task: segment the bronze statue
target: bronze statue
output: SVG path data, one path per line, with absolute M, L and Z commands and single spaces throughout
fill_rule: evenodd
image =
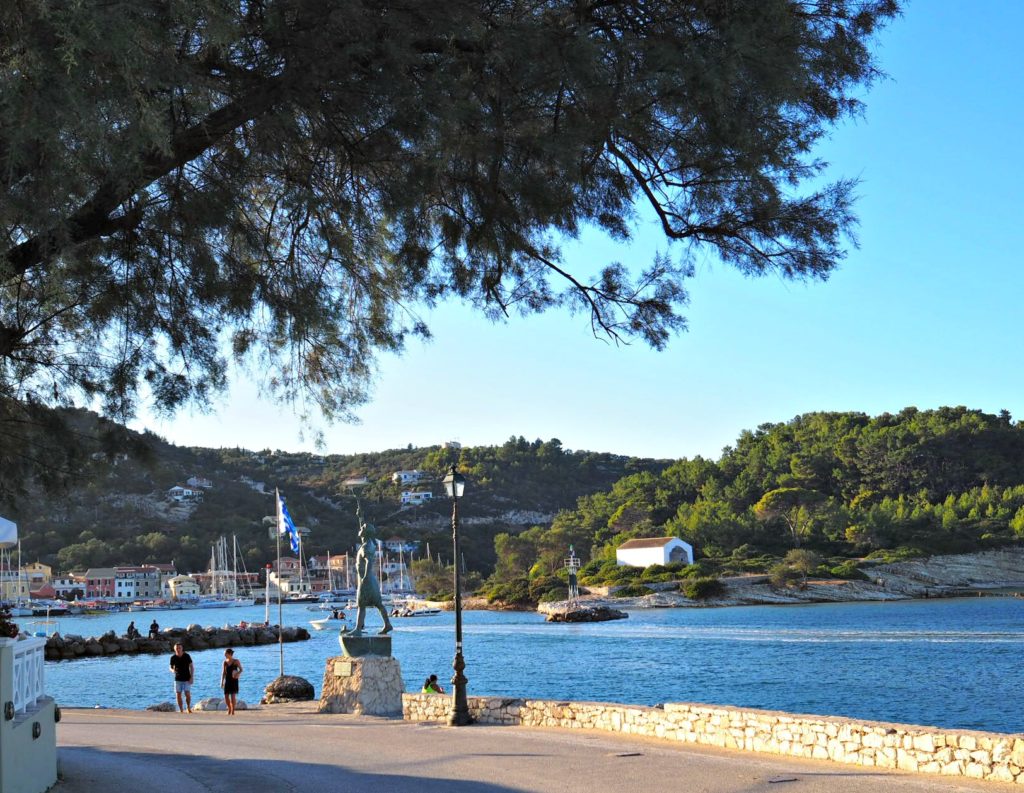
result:
M 368 607 L 375 607 L 380 613 L 385 626 L 378 633 L 385 634 L 391 632 L 392 626 L 383 602 L 379 585 L 374 570 L 376 554 L 376 542 L 373 525 L 364 522 L 358 509 L 360 520 L 359 536 L 360 544 L 356 555 L 357 589 L 356 601 L 357 607 L 357 617 L 355 629 L 351 631 L 343 628 L 342 633 L 353 636 L 363 636 L 366 611 Z

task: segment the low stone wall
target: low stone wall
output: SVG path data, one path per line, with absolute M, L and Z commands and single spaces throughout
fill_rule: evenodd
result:
M 1024 736 L 972 731 L 943 730 L 938 728 L 685 703 L 669 703 L 660 708 L 600 703 L 469 697 L 469 711 L 478 723 L 602 730 L 711 746 L 832 761 L 863 766 L 931 773 L 1024 784 Z M 452 702 L 450 696 L 431 694 L 404 694 L 403 718 L 413 721 L 445 721 Z

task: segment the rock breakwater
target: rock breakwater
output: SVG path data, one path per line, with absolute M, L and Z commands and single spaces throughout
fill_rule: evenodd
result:
M 159 637 L 130 639 L 124 636 L 118 636 L 112 631 L 97 637 L 87 637 L 56 634 L 48 638 L 45 648 L 45 660 L 71 660 L 82 658 L 146 653 L 151 654 L 171 654 L 175 643 L 180 641 L 186 651 L 196 651 L 214 648 L 239 647 L 271 644 L 279 642 L 278 626 L 230 626 L 222 628 L 191 625 L 186 628 L 168 628 L 160 632 Z M 310 634 L 305 628 L 285 626 L 282 631 L 283 642 L 294 642 L 310 639 Z

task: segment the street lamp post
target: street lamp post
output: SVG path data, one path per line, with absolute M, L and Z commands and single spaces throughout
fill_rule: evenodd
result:
M 466 690 L 467 679 L 464 675 L 465 663 L 462 650 L 462 612 L 460 562 L 458 523 L 458 500 L 462 497 L 465 486 L 465 478 L 455 470 L 457 466 L 453 465 L 443 481 L 447 494 L 452 500 L 452 527 L 454 560 L 455 638 L 455 656 L 453 664 L 454 675 L 451 681 L 453 686 L 452 701 L 452 708 L 449 715 L 449 726 L 463 726 L 473 723 L 469 711 Z

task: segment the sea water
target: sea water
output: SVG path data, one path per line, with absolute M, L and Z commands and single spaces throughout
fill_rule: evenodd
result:
M 1024 599 L 984 597 L 946 600 L 746 607 L 633 610 L 625 620 L 588 624 L 553 624 L 536 613 L 464 611 L 464 652 L 469 694 L 651 705 L 666 702 L 696 702 L 957 728 L 1022 733 L 1020 657 L 1024 644 Z M 134 655 L 46 663 L 46 691 L 64 706 L 140 708 L 174 698 L 166 656 Z M 454 614 L 394 620 L 393 653 L 400 661 L 407 691 L 418 691 L 425 677 L 435 672 L 448 689 L 454 645 Z M 97 635 L 112 629 L 122 634 L 132 618 L 143 635 L 154 617 L 164 627 L 263 621 L 265 608 L 261 607 L 149 612 L 59 618 L 62 634 Z M 312 631 L 309 621 L 323 615 L 299 604 L 284 606 L 284 624 L 310 627 L 312 639 L 284 645 L 284 672 L 309 679 L 319 692 L 326 658 L 340 654 L 337 630 Z M 236 648 L 236 657 L 244 664 L 240 698 L 258 702 L 264 686 L 281 672 L 279 645 Z M 193 699 L 217 696 L 223 650 L 192 651 L 196 672 Z M 367 625 L 378 626 L 372 613 Z

